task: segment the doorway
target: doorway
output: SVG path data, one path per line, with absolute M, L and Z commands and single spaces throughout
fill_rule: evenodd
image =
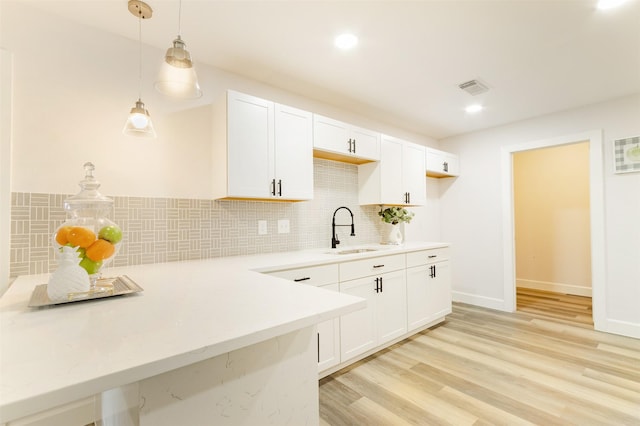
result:
M 593 307 L 593 320 L 595 329 L 604 331 L 606 327 L 605 302 L 605 265 L 604 230 L 603 151 L 602 132 L 598 130 L 574 135 L 569 135 L 551 139 L 546 139 L 513 146 L 503 147 L 502 154 L 503 188 L 502 187 L 503 205 L 504 231 L 503 235 L 505 268 L 504 273 L 504 283 L 505 307 L 511 311 L 516 311 L 516 269 L 515 252 L 516 248 L 515 233 L 514 199 L 513 192 L 514 187 L 513 156 L 516 153 L 544 148 L 575 144 L 581 142 L 588 144 L 589 170 L 589 230 L 590 234 L 589 245 L 591 260 L 590 264 L 591 280 L 591 292 Z
M 538 314 L 545 313 L 550 316 L 565 319 L 580 318 L 580 322 L 591 321 L 591 273 L 589 191 L 589 143 L 585 141 L 512 153 L 515 246 L 516 298 L 516 310 L 534 311 Z

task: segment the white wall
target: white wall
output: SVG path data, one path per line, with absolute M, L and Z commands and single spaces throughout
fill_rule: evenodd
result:
M 130 40 L 46 14 L 21 2 L 1 1 L 1 46 L 14 54 L 14 123 L 11 190 L 15 192 L 75 193 L 86 161 L 93 161 L 104 193 L 127 196 L 211 198 L 211 121 L 209 105 L 223 97 L 227 89 L 233 89 L 346 121 L 429 146 L 437 146 L 437 140 L 370 120 L 365 117 L 208 66 L 196 64 L 204 96 L 197 100 L 180 101 L 164 97 L 152 88 L 165 51 L 143 46 L 143 79 L 142 98 L 151 114 L 158 136 L 154 141 L 123 136 L 122 131 L 129 110 L 135 103 L 138 93 L 138 41 Z M 121 24 L 138 25 L 134 18 Z M 144 41 L 144 21 L 141 33 Z
M 453 287 L 458 297 L 472 298 L 476 303 L 497 308 L 505 308 L 504 272 L 505 268 L 503 246 L 502 179 L 501 162 L 502 150 L 508 146 L 602 129 L 604 140 L 605 237 L 606 266 L 604 315 L 606 319 L 605 330 L 640 337 L 640 228 L 637 224 L 640 217 L 640 173 L 613 174 L 613 140 L 640 134 L 640 93 L 618 99 L 582 108 L 557 113 L 504 126 L 441 140 L 440 148 L 458 153 L 465 167 L 461 176 L 442 193 L 441 206 L 444 213 L 441 218 L 443 239 L 452 243 L 452 257 L 457 265 L 453 269 Z
M 589 142 L 576 143 L 513 153 L 513 179 L 516 268 L 516 286 L 591 297 L 591 266 L 590 199 Z

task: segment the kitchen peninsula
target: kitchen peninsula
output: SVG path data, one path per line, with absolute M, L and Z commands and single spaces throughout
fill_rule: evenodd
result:
M 134 396 L 134 405 L 128 405 L 134 425 L 200 424 L 206 419 L 221 424 L 318 424 L 318 374 L 315 324 L 362 309 L 367 305 L 362 298 L 297 283 L 259 272 L 328 264 L 380 255 L 374 251 L 339 256 L 327 248 L 301 251 L 116 268 L 106 271 L 111 276 L 126 274 L 144 289 L 143 293 L 106 300 L 72 303 L 51 308 L 33 309 L 27 307 L 33 288 L 47 281 L 47 275 L 19 277 L 0 300 L 0 318 L 2 329 L 0 408 L 1 421 L 9 425 L 15 420 L 84 400 L 94 418 L 120 415 L 104 396 L 115 390 L 127 388 Z M 384 253 L 405 253 L 444 245 L 429 243 L 414 243 L 385 249 Z

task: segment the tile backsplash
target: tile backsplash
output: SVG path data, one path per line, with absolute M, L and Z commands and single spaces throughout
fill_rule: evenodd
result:
M 379 242 L 381 223 L 377 214 L 378 206 L 358 206 L 358 166 L 321 159 L 314 159 L 314 200 L 297 203 L 130 197 L 114 196 L 114 210 L 110 218 L 123 229 L 123 244 L 110 266 L 122 266 L 294 250 L 312 248 L 331 247 L 331 219 L 336 207 L 347 206 L 354 212 L 356 236 L 351 238 L 349 227 L 338 227 L 338 234 L 344 246 Z M 57 267 L 51 242 L 53 231 L 68 218 L 62 207 L 64 199 L 73 194 L 12 193 L 10 277 L 51 272 Z M 277 234 L 278 219 L 289 219 L 291 232 L 287 234 Z M 267 235 L 258 235 L 258 220 L 266 220 L 268 227 Z M 351 223 L 347 211 L 339 211 L 337 218 L 338 223 Z

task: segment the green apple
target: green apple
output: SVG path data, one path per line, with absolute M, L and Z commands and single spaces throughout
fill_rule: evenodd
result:
M 77 247 L 76 249 L 77 257 L 79 258 L 83 258 L 85 257 L 86 249 L 81 247 Z
M 96 274 L 100 269 L 102 265 L 102 261 L 94 261 L 87 257 L 85 257 L 80 261 L 79 265 L 86 270 L 89 275 Z
M 121 241 L 122 237 L 122 230 L 118 226 L 114 225 L 110 225 L 104 227 L 100 229 L 98 236 L 101 239 L 111 242 L 112 244 L 116 244 Z

